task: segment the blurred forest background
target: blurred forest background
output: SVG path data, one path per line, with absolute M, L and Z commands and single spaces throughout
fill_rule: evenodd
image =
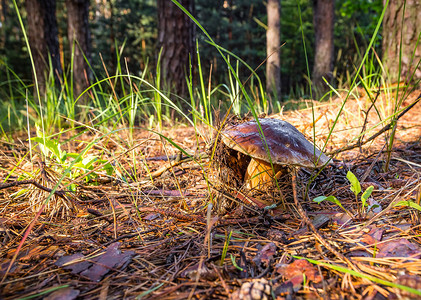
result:
M 10 110 L 6 103 L 23 101 L 27 95 L 25 91 L 33 82 L 33 69 L 36 69 L 42 97 L 46 97 L 46 85 L 62 86 L 71 81 L 72 86 L 64 88 L 75 98 L 92 83 L 111 75 L 129 73 L 150 80 L 160 89 L 171 91 L 182 97 L 192 95 L 187 82 L 191 72 L 193 86 L 200 86 L 201 76 L 207 87 L 209 79 L 214 87 L 224 84 L 232 89 L 227 93 L 234 93 L 228 68 L 215 47 L 208 43 L 208 37 L 170 0 L 67 0 L 59 1 L 19 0 L 15 2 L 2 0 L 0 16 L 0 94 L 3 112 Z M 288 99 L 310 98 L 321 98 L 328 89 L 327 82 L 335 89 L 348 88 L 366 51 L 370 50 L 362 71 L 364 77 L 375 73 L 381 74 L 384 81 L 413 80 L 421 77 L 418 70 L 420 53 L 419 46 L 421 23 L 419 2 L 394 0 L 390 2 L 383 21 L 379 23 L 384 5 L 382 0 L 214 0 L 182 0 L 181 4 L 192 14 L 219 46 L 241 58 L 261 78 L 270 98 L 272 112 Z M 237 74 L 243 83 L 252 72 L 242 63 L 238 63 Z M 22 26 L 26 28 L 34 62 L 32 66 Z M 387 66 L 386 47 L 389 43 L 394 50 L 389 55 L 392 62 Z M 398 48 L 401 43 L 409 50 L 400 57 Z M 236 59 L 230 54 L 230 62 L 236 68 Z M 373 37 L 377 24 L 384 26 Z M 222 92 L 216 99 L 228 98 Z M 393 69 L 392 63 L 397 63 L 400 70 Z M 271 39 L 269 35 L 271 27 L 275 29 Z M 17 9 L 22 17 L 21 25 Z M 271 64 L 276 69 L 270 70 Z M 160 82 L 155 79 L 161 76 Z

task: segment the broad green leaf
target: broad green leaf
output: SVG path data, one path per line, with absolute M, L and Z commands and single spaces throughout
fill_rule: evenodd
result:
M 313 199 L 314 202 L 321 203 L 323 201 L 328 201 L 337 205 L 343 209 L 344 211 L 345 209 L 337 198 L 331 195 L 329 196 L 320 196 Z
M 356 197 L 361 191 L 361 187 L 360 183 L 355 175 L 350 171 L 348 171 L 346 176 L 349 181 L 350 181 L 351 185 L 350 189 L 355 195 Z
M 329 197 L 323 196 L 318 196 L 320 197 L 316 197 L 316 198 L 312 200 L 315 202 L 319 203 L 319 204 L 328 198 Z
M 106 164 L 105 164 L 103 168 L 106 172 L 108 176 L 112 176 L 114 171 L 114 167 L 109 163 L 108 163 Z
M 366 203 L 367 200 L 370 196 L 374 189 L 374 187 L 373 186 L 369 186 L 365 191 L 361 197 L 361 200 L 363 207 L 368 206 Z

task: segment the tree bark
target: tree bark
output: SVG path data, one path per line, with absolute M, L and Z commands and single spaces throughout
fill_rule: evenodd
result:
M 2 27 L 0 31 L 1 32 L 0 43 L 0 51 L 1 55 L 6 55 L 4 51 L 8 44 L 8 36 L 6 28 L 7 24 L 5 23 L 9 21 L 8 14 L 8 9 L 7 5 L 6 0 L 1 0 L 1 9 L 0 22 L 2 23 Z
M 268 0 L 267 4 L 267 8 L 268 28 L 266 33 L 267 53 L 268 58 L 266 64 L 266 83 L 267 93 L 276 95 L 279 99 L 281 92 L 281 81 L 280 58 L 280 15 L 281 5 L 280 0 Z
M 334 0 L 313 0 L 313 19 L 315 34 L 315 46 L 314 63 L 312 75 L 313 89 L 318 97 L 325 91 L 328 89 L 323 79 L 324 77 L 329 83 L 332 79 L 334 48 L 334 38 L 333 34 L 334 22 Z
M 56 4 L 55 0 L 26 0 L 26 4 L 28 25 L 28 37 L 33 57 L 36 73 L 41 95 L 45 93 L 47 71 L 49 67 L 49 54 L 51 59 L 51 63 L 55 77 L 62 75 L 62 69 L 60 61 L 60 56 L 58 38 L 58 30 L 55 12 L 56 8 Z
M 89 0 L 66 0 L 66 4 L 68 20 L 68 38 L 71 49 L 74 53 L 73 70 L 72 79 L 73 77 L 73 90 L 75 98 L 77 97 L 89 86 L 90 70 L 85 58 L 90 62 L 90 39 L 89 22 L 88 18 L 89 14 Z M 86 102 L 87 96 L 82 98 L 82 102 Z
M 158 46 L 162 49 L 161 58 L 161 66 L 162 82 L 179 96 L 186 96 L 188 92 L 186 80 L 186 76 L 189 72 L 190 67 L 189 62 L 191 56 L 192 66 L 194 65 L 195 50 L 194 37 L 195 39 L 194 25 L 188 16 L 173 3 L 169 0 L 157 0 L 158 14 Z M 194 11 L 194 0 L 182 0 L 178 2 L 191 13 Z
M 390 0 L 383 22 L 383 63 L 388 73 L 388 79 L 392 82 L 397 82 L 399 77 L 401 81 L 409 81 L 414 73 L 413 81 L 421 79 L 421 69 L 419 63 L 421 56 L 421 41 L 417 42 L 420 38 L 421 30 L 421 2 L 416 0 L 406 0 L 405 11 L 404 10 L 404 0 Z M 401 69 L 399 74 L 400 51 L 402 56 L 401 63 Z M 401 38 L 402 40 L 402 51 L 400 47 Z M 416 56 L 413 57 L 414 51 Z

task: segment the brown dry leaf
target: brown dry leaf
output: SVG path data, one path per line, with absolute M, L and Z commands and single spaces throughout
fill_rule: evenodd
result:
M 209 269 L 204 262 L 201 267 L 199 263 L 185 269 L 181 274 L 182 277 L 187 277 L 191 279 L 192 280 L 196 280 L 198 274 L 200 278 L 207 280 L 214 280 L 218 277 L 217 273 L 213 270 Z
M 104 275 L 108 273 L 112 268 L 116 269 L 126 265 L 130 262 L 132 257 L 136 253 L 133 251 L 127 251 L 124 253 L 121 252 L 120 247 L 120 243 L 116 242 L 108 246 L 107 251 L 103 254 L 97 257 L 93 260 L 94 264 L 88 269 L 79 274 L 88 278 L 93 281 L 97 282 L 101 280 Z
M 267 237 L 270 241 L 271 240 L 279 242 L 284 242 L 286 239 L 285 233 L 283 231 L 276 229 L 271 228 L 271 229 L 268 230 Z
M 292 264 L 280 264 L 276 265 L 276 272 L 285 277 L 286 279 L 291 280 L 295 277 L 299 275 L 302 279 L 304 274 L 307 279 L 316 283 L 321 282 L 321 277 L 316 267 L 303 258 L 299 260 L 295 260 Z
M 370 227 L 369 225 L 370 231 L 367 233 L 363 234 L 363 235 L 360 241 L 365 243 L 368 245 L 375 245 L 381 241 L 385 230 L 381 228 L 376 227 L 375 225 L 371 225 Z
M 156 219 L 160 216 L 160 214 L 152 213 L 149 214 L 141 218 L 148 221 L 152 221 Z
M 70 270 L 72 274 L 77 274 L 89 268 L 92 264 L 91 262 L 84 260 L 85 256 L 81 253 L 77 253 L 69 256 L 64 256 L 58 259 L 55 263 L 56 266 L 61 267 L 66 270 Z
M 258 252 L 256 256 L 253 260 L 258 266 L 262 263 L 268 265 L 270 261 L 276 253 L 276 245 L 272 242 L 268 244 L 267 244 Z
M 11 261 L 10 259 L 7 259 L 0 263 L 0 275 L 3 276 L 6 274 L 6 270 L 7 270 L 9 266 Z M 18 265 L 15 261 L 7 274 L 13 274 L 18 269 Z
M 421 258 L 421 247 L 415 244 L 410 242 L 406 238 L 402 238 L 397 240 L 388 241 L 384 243 L 380 243 L 377 247 L 378 247 L 379 251 L 376 256 L 380 258 L 389 257 L 406 257 Z
M 80 291 L 72 288 L 70 287 L 66 287 L 68 288 L 63 288 L 55 291 L 43 299 L 46 300 L 72 300 L 77 298 L 80 293 Z

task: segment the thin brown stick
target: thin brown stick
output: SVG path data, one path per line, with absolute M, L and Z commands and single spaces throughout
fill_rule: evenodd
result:
M 198 155 L 193 157 L 189 157 L 182 159 L 179 156 L 176 160 L 170 161 L 163 166 L 161 167 L 157 170 L 151 173 L 150 175 L 152 178 L 156 178 L 160 176 L 165 172 L 168 170 L 172 169 L 173 167 L 184 163 L 189 162 L 195 159 L 202 159 L 206 158 L 207 155 L 203 153 L 201 153 Z
M 207 222 L 206 218 L 202 217 L 203 216 L 193 214 L 189 215 L 171 210 L 152 207 L 138 207 L 138 212 L 148 212 L 159 213 L 166 216 L 172 217 L 179 220 L 184 221 L 190 221 L 188 222 L 194 221 L 206 224 Z M 260 221 L 261 217 L 251 217 L 249 218 L 244 218 L 222 219 L 218 219 L 214 225 L 232 225 L 244 223 L 256 223 Z
M 369 108 L 363 113 L 365 113 L 365 117 L 363 125 L 361 131 L 360 136 L 357 143 L 359 144 L 360 151 L 361 153 L 361 143 L 364 138 L 365 134 L 363 133 L 367 130 L 366 129 L 368 122 L 368 118 L 370 110 L 373 108 L 380 94 L 380 86 L 379 86 L 374 100 L 372 100 L 372 102 Z M 371 101 L 371 97 L 369 95 L 369 97 Z
M 334 151 L 326 153 L 328 155 L 333 155 L 359 147 L 373 140 L 385 132 L 389 130 L 390 130 L 393 125 L 393 123 L 389 123 L 381 129 L 376 133 L 364 141 L 358 141 L 352 145 L 346 146 Z M 398 115 L 394 121 L 395 122 L 396 122 L 405 114 L 418 103 L 421 99 L 421 93 L 414 102 L 409 105 Z
M 26 180 L 16 181 L 8 183 L 4 183 L 0 184 L 0 190 L 5 189 L 10 187 L 14 187 L 22 185 L 31 184 L 38 188 L 47 192 L 51 193 L 53 190 L 49 188 L 42 185 L 33 179 L 29 179 L 31 180 Z M 70 192 L 68 191 L 56 190 L 52 193 L 54 194 L 65 200 L 69 200 L 68 199 L 65 195 L 65 194 Z
M 344 263 L 348 264 L 353 270 L 358 271 L 358 269 L 350 260 L 340 253 L 329 244 L 321 235 L 315 227 L 311 221 L 302 207 L 298 200 L 297 193 L 296 174 L 296 170 L 293 170 L 292 181 L 293 192 L 294 202 L 300 215 L 302 219 L 311 230 L 318 240 L 331 252 L 339 259 Z

